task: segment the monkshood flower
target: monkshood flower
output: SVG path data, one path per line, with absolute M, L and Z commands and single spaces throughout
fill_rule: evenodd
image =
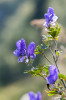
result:
M 34 53 L 35 48 L 35 44 L 36 43 L 32 42 L 28 45 L 27 52 L 27 54 L 26 59 L 27 57 L 26 62 L 27 64 L 29 60 L 30 59 L 35 59 L 36 57 L 36 55 Z
M 17 40 L 16 45 L 17 49 L 13 52 L 15 56 L 19 57 L 18 60 L 18 62 L 23 62 L 25 60 L 26 48 L 25 40 L 23 39 L 22 39 L 18 41 Z
M 42 25 L 45 27 L 50 28 L 50 26 L 54 26 L 56 21 L 57 21 L 58 17 L 54 14 L 54 9 L 50 7 L 48 7 L 47 13 L 44 14 L 44 15 L 46 22 Z
M 49 67 L 49 76 L 47 78 L 46 76 L 47 84 L 54 84 L 58 78 L 58 70 L 56 66 L 52 65 Z
M 41 96 L 42 97 L 40 92 L 37 92 L 37 96 L 34 96 L 36 95 L 32 92 L 29 92 L 29 97 L 30 99 L 28 100 L 41 100 Z
M 36 43 L 32 42 L 28 45 L 28 48 L 26 48 L 25 40 L 24 39 L 22 39 L 18 41 L 17 40 L 16 45 L 17 49 L 13 52 L 15 56 L 19 57 L 18 60 L 18 62 L 23 62 L 25 59 L 26 61 L 25 62 L 28 63 L 29 61 L 29 59 L 35 59 L 36 55 L 34 53 L 35 48 L 35 44 Z

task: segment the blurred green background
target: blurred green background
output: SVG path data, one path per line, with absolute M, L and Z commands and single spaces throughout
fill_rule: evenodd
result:
M 0 0 L 0 100 L 20 100 L 21 96 L 25 93 L 29 92 L 30 91 L 35 91 L 33 92 L 41 91 L 42 93 L 43 88 L 46 83 L 40 78 L 33 78 L 29 75 L 28 74 L 24 74 L 24 72 L 26 69 L 30 69 L 30 67 L 23 63 L 19 63 L 17 62 L 18 58 L 13 55 L 13 52 L 16 48 L 16 41 L 21 40 L 19 39 L 24 38 L 26 41 L 27 46 L 31 41 L 34 41 L 36 44 L 37 45 L 41 43 L 41 31 L 40 29 L 36 30 L 35 27 L 31 26 L 30 23 L 32 20 L 36 19 L 40 19 L 44 18 L 44 13 L 47 12 L 48 7 L 53 7 L 55 10 L 56 15 L 59 17 L 58 22 L 63 25 L 62 26 L 66 27 L 66 0 Z M 40 56 L 37 57 L 34 63 L 35 67 L 38 63 L 42 63 L 42 60 Z M 47 99 L 48 100 L 46 96 L 45 99 L 45 100 Z M 64 44 L 65 46 L 65 43 Z

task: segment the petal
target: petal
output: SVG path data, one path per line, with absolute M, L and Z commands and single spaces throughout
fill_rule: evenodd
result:
M 57 79 L 58 79 L 58 75 L 54 74 L 56 75 L 50 75 L 47 77 L 46 78 L 48 84 L 54 84 Z
M 54 15 L 54 9 L 50 7 L 48 7 L 47 13 L 50 14 Z
M 16 46 L 18 50 L 21 48 L 21 40 L 20 40 L 16 42 Z
M 25 55 L 26 51 L 26 46 L 25 41 L 26 40 L 22 39 L 16 42 L 16 44 L 17 48 L 22 55 L 23 57 Z
M 53 16 L 52 14 L 46 14 L 44 15 L 46 20 L 45 25 L 45 27 L 49 27 L 50 24 L 52 20 Z
M 44 14 L 45 18 L 47 23 L 49 23 L 50 19 L 49 21 L 49 16 L 46 14 Z
M 19 57 L 20 55 L 19 51 L 17 49 L 12 53 L 16 56 Z
M 35 95 L 33 92 L 29 92 L 29 94 L 30 100 L 36 100 Z
M 30 58 L 35 59 L 36 57 L 36 55 L 34 54 L 30 56 Z
M 52 65 L 49 67 L 49 71 L 50 75 L 58 74 L 58 71 L 56 66 Z
M 52 19 L 54 23 L 55 22 L 56 22 L 58 18 L 55 14 Z
M 46 21 L 43 25 L 45 27 L 49 27 L 49 25 Z
M 25 40 L 23 39 L 21 39 L 21 47 L 22 49 L 26 49 L 26 47 Z
M 56 81 L 58 78 L 58 73 L 55 73 L 53 76 L 53 80 Z
M 37 92 L 37 99 L 35 100 L 41 100 L 41 96 L 42 97 L 40 92 Z
M 50 75 L 47 77 L 46 78 L 48 84 L 54 84 L 55 82 L 58 78 L 58 70 L 56 66 L 52 65 L 49 67 L 49 71 Z
M 27 55 L 28 57 L 32 55 L 33 54 L 34 54 L 35 47 L 35 43 L 33 42 L 31 42 L 28 46 L 27 51 Z
M 20 53 L 21 53 L 22 56 L 25 56 L 26 52 L 26 50 L 25 49 L 21 49 Z
M 29 61 L 28 57 L 25 62 L 27 64 Z
M 18 62 L 23 62 L 25 60 L 25 56 L 21 57 L 19 57 Z
M 46 77 L 47 83 L 48 84 L 54 84 L 55 82 L 53 78 L 53 76 L 49 75 L 51 76 Z

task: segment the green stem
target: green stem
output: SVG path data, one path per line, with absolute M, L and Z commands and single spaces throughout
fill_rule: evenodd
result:
M 45 77 L 43 77 L 39 72 L 38 76 L 39 75 L 44 79 L 46 80 Z
M 54 62 L 57 68 L 59 73 L 61 72 L 59 71 L 57 63 L 58 59 L 56 56 L 56 59 L 51 49 L 50 47 L 50 50 L 54 60 Z M 59 79 L 61 80 L 63 84 L 65 89 L 66 89 L 66 86 L 63 79 Z M 57 43 L 55 39 L 55 43 L 56 47 L 55 45 L 55 50 L 57 50 Z
M 51 61 L 44 55 L 46 54 L 42 55 L 47 59 L 48 62 L 52 65 Z
M 59 73 L 61 72 L 59 70 L 57 64 L 58 59 L 56 58 L 55 60 L 55 57 L 51 49 L 52 48 L 49 48 L 53 57 L 54 61 L 55 64 L 57 68 Z

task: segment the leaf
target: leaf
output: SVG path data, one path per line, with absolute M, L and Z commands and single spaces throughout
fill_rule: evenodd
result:
M 42 53 L 40 53 L 41 46 L 40 48 L 39 44 L 35 50 L 35 54 L 37 55 Z
M 49 73 L 49 66 L 45 66 L 47 67 L 44 67 L 44 72 L 45 70 L 47 76 Z
M 27 71 L 27 73 L 32 74 L 34 76 L 42 76 L 40 75 L 44 76 L 42 73 L 44 66 L 45 65 L 39 65 L 35 68 L 33 67 L 32 69 Z
M 49 34 L 41 36 L 43 37 L 42 40 L 47 47 L 51 46 L 51 41 L 53 41 L 53 40 L 58 38 L 56 37 L 54 38 Z
M 38 64 L 40 65 L 36 66 L 36 68 L 40 69 L 42 71 L 44 69 L 44 65 Z
M 48 96 L 52 96 L 57 94 L 58 93 L 56 89 L 54 89 L 50 91 L 46 91 L 48 94 Z
M 53 38 L 51 35 L 42 35 L 43 38 L 41 39 L 45 41 L 43 42 L 47 41 L 46 42 L 54 39 Z
M 60 28 L 57 24 L 55 27 L 51 27 L 48 32 L 53 38 L 57 37 L 59 35 L 61 28 L 61 26 Z
M 48 47 L 44 44 L 45 43 L 41 44 L 41 49 L 46 49 Z
M 61 100 L 66 100 L 66 99 L 61 98 Z
M 42 44 L 37 46 L 36 50 L 35 48 L 35 53 L 36 55 L 41 54 L 47 49 L 47 47 L 44 43 Z
M 59 74 L 58 78 L 60 79 L 64 79 L 66 82 L 66 75 L 64 75 L 60 73 Z

